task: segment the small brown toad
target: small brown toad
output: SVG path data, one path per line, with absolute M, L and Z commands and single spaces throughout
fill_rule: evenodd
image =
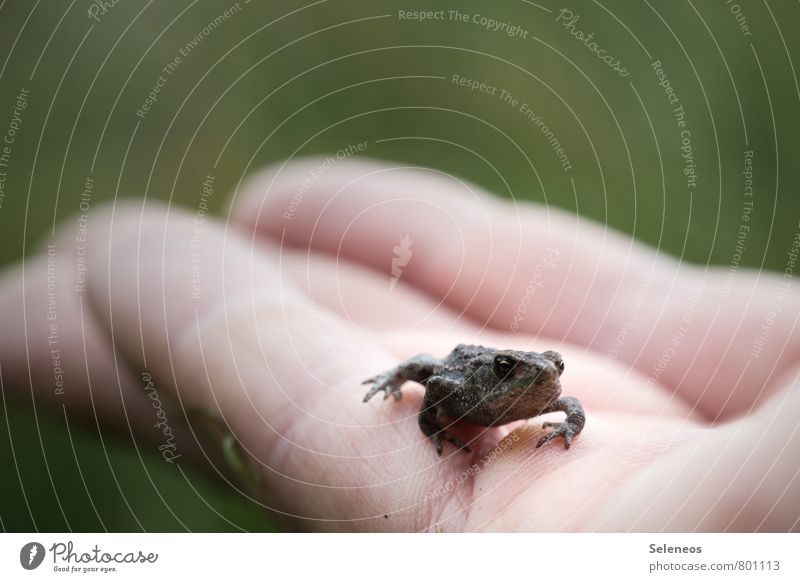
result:
M 366 380 L 364 384 L 373 384 L 364 398 L 364 403 L 381 390 L 385 392 L 384 398 L 394 396 L 398 401 L 401 397 L 401 387 L 408 379 L 421 384 L 426 388 L 418 423 L 424 435 L 432 439 L 438 453 L 442 454 L 442 440 L 447 440 L 463 450 L 470 451 L 467 445 L 441 427 L 438 418 L 439 414 L 485 426 L 501 425 L 551 412 L 560 411 L 567 413 L 566 419 L 560 423 L 545 422 L 543 427 L 557 427 L 538 441 L 537 448 L 556 437 L 563 437 L 565 448 L 569 448 L 573 438 L 581 432 L 585 423 L 585 414 L 578 400 L 572 397 L 561 397 L 560 377 L 565 368 L 560 353 L 549 351 L 541 353 L 489 348 L 481 346 L 460 344 L 445 358 L 440 360 L 427 355 L 416 356 L 392 369 Z

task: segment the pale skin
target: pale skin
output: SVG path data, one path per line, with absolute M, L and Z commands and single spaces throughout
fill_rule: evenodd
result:
M 725 292 L 726 268 L 707 270 L 678 262 L 593 223 L 540 205 L 510 204 L 440 174 L 344 160 L 322 174 L 298 202 L 297 186 L 321 160 L 304 160 L 258 172 L 236 192 L 228 219 L 204 218 L 199 225 L 193 212 L 154 203 L 124 202 L 92 211 L 87 228 L 85 289 L 75 293 L 77 220 L 67 219 L 56 234 L 55 266 L 59 356 L 65 367 L 63 395 L 54 395 L 47 309 L 47 250 L 26 260 L 23 291 L 21 266 L 10 268 L 0 278 L 0 357 L 4 386 L 75 417 L 96 415 L 105 425 L 142 438 L 140 447 L 158 454 L 152 405 L 142 388 L 141 372 L 148 371 L 161 392 L 187 407 L 220 414 L 252 459 L 261 482 L 254 496 L 275 515 L 284 515 L 289 528 L 327 531 L 378 530 L 411 531 L 797 531 L 800 527 L 800 335 L 797 330 L 800 296 L 790 287 L 756 357 L 752 353 L 781 281 L 780 275 L 740 270 Z M 536 449 L 545 422 L 562 421 L 560 413 L 498 427 L 458 426 L 452 430 L 473 449 L 468 455 L 449 447 L 440 458 L 417 426 L 423 387 L 406 383 L 401 402 L 363 401 L 362 381 L 419 353 L 446 354 L 460 342 L 529 351 L 557 350 L 564 358 L 563 392 L 580 400 L 586 410 L 587 426 L 568 450 L 552 444 Z M 408 234 L 411 256 L 390 291 L 393 248 Z M 176 411 L 172 416 L 185 462 L 202 457 Z

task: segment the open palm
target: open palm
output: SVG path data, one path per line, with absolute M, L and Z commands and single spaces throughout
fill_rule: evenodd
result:
M 227 221 L 154 204 L 120 203 L 89 216 L 86 292 L 75 296 L 73 267 L 60 267 L 61 335 L 74 338 L 61 357 L 87 362 L 85 378 L 74 378 L 65 396 L 73 408 L 95 406 L 94 413 L 147 434 L 153 414 L 139 377 L 145 369 L 176 407 L 218 415 L 259 478 L 255 493 L 264 506 L 287 516 L 294 528 L 329 530 L 471 531 L 798 530 L 800 517 L 800 394 L 796 387 L 800 370 L 799 297 L 795 292 L 782 295 L 780 317 L 769 317 L 781 277 L 740 271 L 732 282 L 726 272 L 682 264 L 594 224 L 546 207 L 502 202 L 450 177 L 431 171 L 345 160 L 330 164 L 313 158 L 269 168 L 237 189 Z M 401 400 L 375 398 L 364 404 L 365 379 L 421 352 L 443 357 L 459 342 L 532 351 L 556 350 L 564 356 L 563 394 L 579 398 L 587 412 L 586 427 L 567 451 L 559 439 L 537 449 L 543 422 L 562 419 L 558 413 L 494 429 L 459 424 L 452 430 L 472 447 L 468 454 L 447 445 L 441 458 L 416 424 L 423 388 L 407 382 Z M 2 324 L 22 338 L 21 297 L 27 310 L 41 309 L 47 299 L 46 256 L 27 264 L 24 290 L 18 272 L 3 278 Z M 48 384 L 46 330 L 29 317 L 26 330 L 34 386 Z M 27 379 L 25 355 L 6 333 L 0 344 L 4 373 Z M 75 228 L 65 227 L 56 245 L 60 266 L 75 261 Z M 189 443 L 204 428 L 189 415 L 190 429 L 174 428 Z

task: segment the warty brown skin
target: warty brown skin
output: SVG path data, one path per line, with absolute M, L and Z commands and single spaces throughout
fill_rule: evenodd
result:
M 585 423 L 585 414 L 578 400 L 571 397 L 561 397 L 560 377 L 564 369 L 563 359 L 557 352 L 547 351 L 543 353 L 496 349 L 473 345 L 459 344 L 448 356 L 440 360 L 427 355 L 416 356 L 387 371 L 368 379 L 364 383 L 373 385 L 364 398 L 364 403 L 380 391 L 398 400 L 402 397 L 401 386 L 410 379 L 425 386 L 425 394 L 419 416 L 419 424 L 423 433 L 433 441 L 438 453 L 442 454 L 442 441 L 447 440 L 463 450 L 470 451 L 467 445 L 441 427 L 437 417 L 443 415 L 485 426 L 502 425 L 513 421 L 531 418 L 554 411 L 563 411 L 568 415 L 562 423 L 544 423 L 543 427 L 556 427 L 553 431 L 541 438 L 537 444 L 537 448 L 558 437 L 564 438 L 564 446 L 568 449 L 574 437 L 580 433 Z

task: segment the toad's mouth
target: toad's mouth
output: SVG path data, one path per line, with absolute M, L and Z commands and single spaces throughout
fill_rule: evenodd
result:
M 520 398 L 524 398 L 529 395 L 537 395 L 539 396 L 550 395 L 553 401 L 560 397 L 562 390 L 561 384 L 558 377 L 551 377 L 547 378 L 545 374 L 540 374 L 534 381 L 523 384 L 506 384 L 500 383 L 493 388 L 490 392 L 490 398 L 510 397 L 515 399 Z
M 501 381 L 496 384 L 493 392 L 501 393 L 515 390 L 522 391 L 540 387 L 551 382 L 558 382 L 558 377 L 553 377 L 544 371 L 541 371 L 535 376 L 524 381 L 520 379 L 509 381 Z

